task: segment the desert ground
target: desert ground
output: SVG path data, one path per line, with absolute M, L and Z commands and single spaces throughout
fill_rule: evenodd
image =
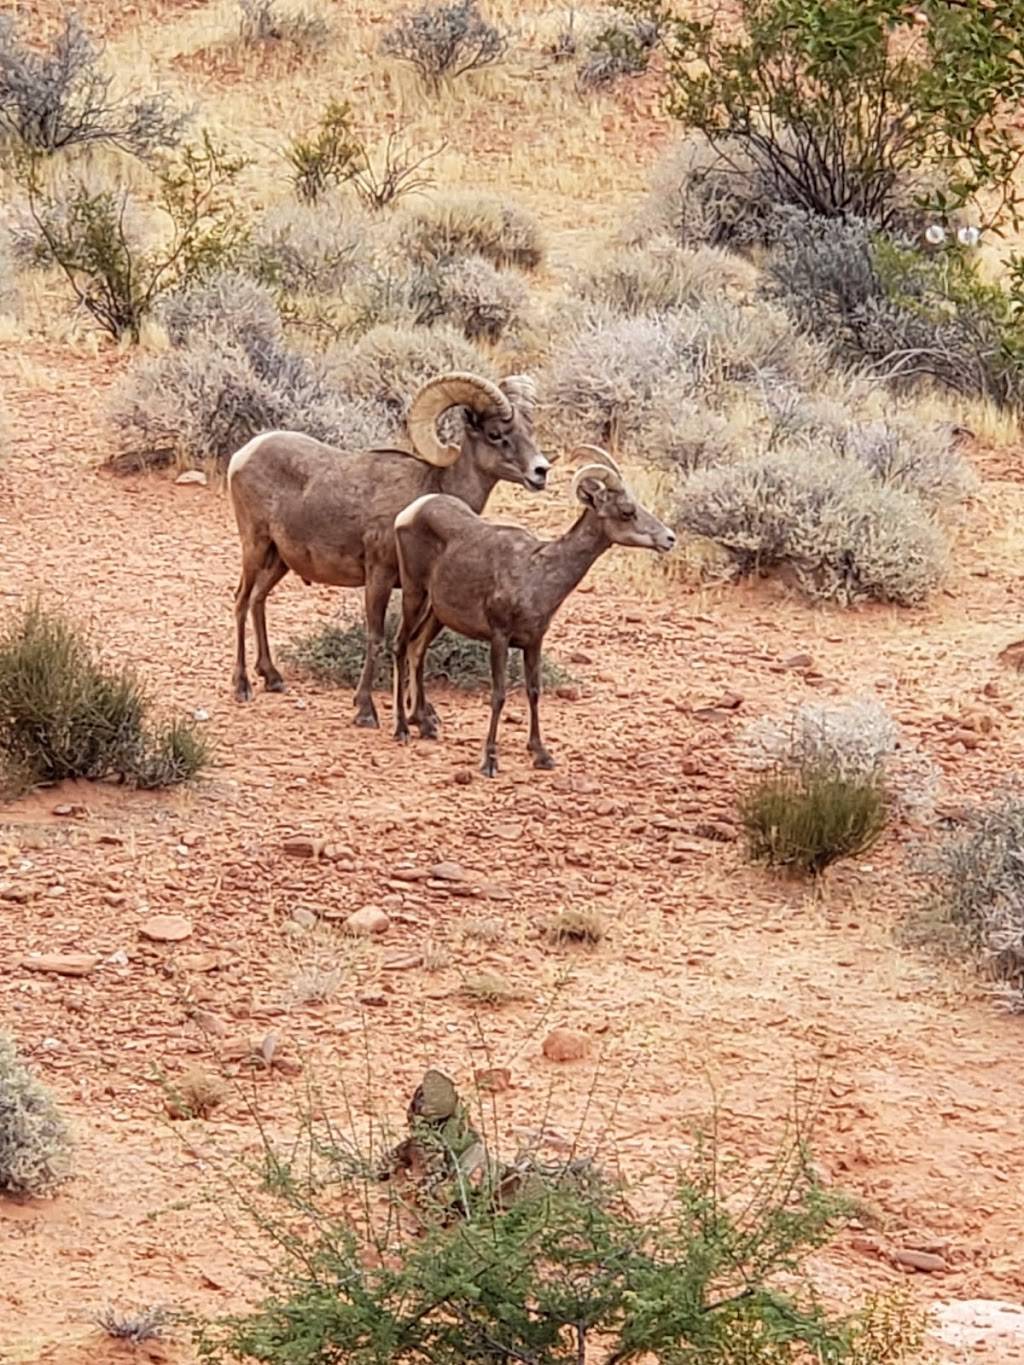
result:
M 0 460 L 0 609 L 16 609 L 38 593 L 89 629 L 104 658 L 136 665 L 162 711 L 200 715 L 217 749 L 207 778 L 170 794 L 80 783 L 38 791 L 0 809 L 0 1016 L 76 1126 L 76 1177 L 52 1200 L 0 1200 L 0 1359 L 7 1365 L 97 1365 L 136 1357 L 93 1325 L 103 1305 L 157 1303 L 215 1313 L 253 1298 L 255 1259 L 218 1192 L 217 1169 L 258 1146 L 250 1107 L 286 1127 L 307 1079 L 363 1097 L 400 1124 L 408 1096 L 428 1064 L 468 1083 L 480 1067 L 508 1067 L 512 1084 L 496 1101 L 509 1132 L 576 1133 L 582 1113 L 632 1178 L 668 1179 L 712 1109 L 728 1148 L 756 1162 L 776 1144 L 796 1093 L 819 1095 L 813 1147 L 823 1174 L 872 1211 L 813 1262 L 819 1285 L 841 1305 L 899 1284 L 927 1310 L 960 1300 L 1024 1301 L 1020 1020 L 1001 1011 L 970 969 L 908 945 L 900 929 L 922 896 L 913 861 L 929 830 L 900 823 L 864 858 L 831 870 L 817 890 L 746 864 L 736 822 L 737 737 L 749 721 L 811 699 L 877 696 L 943 771 L 942 812 L 1008 786 L 1024 759 L 1024 697 L 997 655 L 1020 634 L 1021 446 L 980 435 L 968 450 L 981 481 L 960 530 L 952 581 L 923 609 L 818 607 L 779 582 L 710 585 L 643 573 L 633 552 L 613 551 L 558 616 L 546 648 L 574 682 L 542 703 L 555 772 L 529 767 L 523 694 L 510 698 L 495 781 L 476 771 L 487 701 L 440 688 L 441 742 L 395 745 L 386 695 L 378 733 L 353 728 L 349 696 L 288 671 L 289 691 L 237 706 L 230 690 L 238 542 L 222 482 L 179 486 L 168 472 L 116 477 L 101 466 L 115 449 L 104 401 L 131 357 L 58 308 L 52 279 L 0 341 L 0 382 L 10 429 Z M 449 139 L 441 179 L 500 189 L 531 205 L 550 236 L 552 268 L 582 251 L 634 201 L 670 129 L 645 81 L 567 112 L 564 94 L 493 72 L 426 112 L 410 80 L 369 62 L 384 6 L 327 5 L 340 37 L 302 78 L 281 59 L 250 65 L 213 41 L 234 23 L 231 5 L 147 0 L 133 6 L 80 5 L 119 68 L 203 102 L 207 117 L 268 153 L 339 88 L 377 110 L 400 109 Z M 269 602 L 275 646 L 359 608 L 358 593 L 304 586 L 290 576 Z M 170 1124 L 161 1080 L 200 1062 L 230 1079 L 230 1100 L 209 1119 Z M 549 532 L 568 524 L 570 470 L 559 464 L 544 495 L 504 489 L 491 505 L 500 515 Z M 609 932 L 596 948 L 551 947 L 540 934 L 545 917 L 569 906 L 601 912 Z M 1024 1361 L 1024 1336 L 928 1345 L 941 1361 Z M 499 972 L 514 988 L 507 1003 L 473 1004 L 460 989 L 468 973 Z M 250 1079 L 238 1055 L 271 1032 L 291 1064 Z M 540 1045 L 556 1025 L 585 1034 L 590 1048 L 582 1062 L 548 1061 Z M 385 910 L 391 925 L 371 942 L 346 939 L 337 924 L 366 905 Z M 99 959 L 80 979 L 27 969 L 29 955 L 72 953 Z M 295 977 L 315 966 L 336 973 L 337 988 L 324 1003 L 297 1003 Z M 153 943 L 139 928 L 165 912 L 188 919 L 187 939 Z M 19 20 L 46 32 L 58 9 L 41 0 L 15 6 Z M 898 1253 L 937 1253 L 942 1270 L 915 1274 Z M 184 1344 L 152 1345 L 151 1358 L 187 1361 Z M 963 716 L 981 710 L 990 728 L 965 733 Z M 306 837 L 321 856 L 296 857 L 293 841 Z

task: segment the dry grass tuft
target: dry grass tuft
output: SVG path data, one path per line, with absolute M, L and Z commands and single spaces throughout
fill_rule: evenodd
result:
M 483 971 L 465 976 L 460 984 L 459 995 L 467 1002 L 472 1005 L 499 1006 L 510 1003 L 521 997 L 521 991 L 515 987 L 501 974 L 491 971 Z
M 543 936 L 552 946 L 563 946 L 567 944 L 583 944 L 589 946 L 596 946 L 603 942 L 607 933 L 606 921 L 598 911 L 575 909 L 566 909 L 545 921 L 542 927 Z
M 177 1120 L 202 1119 L 209 1118 L 228 1098 L 228 1087 L 222 1079 L 198 1067 L 191 1067 L 175 1080 L 166 1084 L 165 1108 L 170 1118 Z

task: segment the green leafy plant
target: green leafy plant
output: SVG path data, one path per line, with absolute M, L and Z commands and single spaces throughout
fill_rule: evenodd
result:
M 375 212 L 433 184 L 433 175 L 425 167 L 446 147 L 444 143 L 420 156 L 415 156 L 404 146 L 401 131 L 392 130 L 379 153 L 373 153 L 354 127 L 352 109 L 348 102 L 331 100 L 326 107 L 315 130 L 311 134 L 294 139 L 283 153 L 292 169 L 292 180 L 297 196 L 305 203 L 316 204 L 329 190 L 347 184 L 367 210 Z
M 360 622 L 345 628 L 329 625 L 292 643 L 287 656 L 308 675 L 318 681 L 341 687 L 355 687 L 361 672 L 366 646 L 365 628 Z M 424 678 L 428 681 L 443 681 L 457 688 L 468 690 L 490 688 L 491 682 L 489 646 L 445 630 L 438 635 L 427 656 Z M 380 654 L 374 681 L 375 688 L 384 689 L 390 685 L 394 643 L 398 627 L 398 614 L 393 611 L 388 613 L 385 624 L 385 644 Z M 549 659 L 542 660 L 542 683 L 549 688 L 567 682 L 567 674 Z M 509 686 L 522 684 L 522 654 L 516 650 L 509 659 Z
M 740 798 L 739 812 L 751 859 L 804 874 L 819 875 L 837 859 L 858 855 L 871 847 L 883 832 L 887 819 L 887 802 L 884 788 L 878 776 L 840 774 L 829 767 L 805 767 L 781 770 L 755 780 Z
M 137 678 L 129 670 L 113 671 L 102 668 L 77 630 L 59 614 L 51 614 L 34 604 L 0 630 L 0 786 L 12 791 L 69 778 L 100 779 L 114 775 L 143 788 L 170 786 L 193 779 L 209 761 L 209 747 L 192 724 L 179 720 L 155 729 L 148 725 L 149 702 Z
M 773 184 L 778 204 L 792 204 L 824 216 L 860 216 L 887 228 L 896 224 L 913 202 L 945 217 L 990 189 L 1000 198 L 989 218 L 1017 217 L 1023 195 L 1015 172 L 1021 160 L 1020 144 L 1006 116 L 1024 97 L 1024 60 L 1019 39 L 1024 26 L 1024 0 L 992 5 L 973 0 L 958 4 L 935 0 L 739 0 L 737 25 L 673 16 L 665 5 L 639 2 L 626 7 L 658 18 L 667 37 L 668 107 L 677 118 L 712 141 L 728 170 L 732 149 L 752 159 L 754 171 Z
M 891 1365 L 907 1359 L 919 1335 L 909 1309 L 870 1303 L 862 1313 L 833 1318 L 819 1304 L 802 1261 L 830 1240 L 846 1215 L 846 1202 L 817 1183 L 800 1133 L 787 1140 L 767 1165 L 754 1174 L 727 1157 L 713 1132 L 699 1139 L 691 1165 L 677 1173 L 672 1197 L 640 1215 L 591 1159 L 547 1162 L 530 1149 L 501 1161 L 444 1075 L 428 1071 L 409 1108 L 409 1135 L 382 1160 L 367 1158 L 327 1120 L 303 1116 L 303 1136 L 280 1154 L 265 1135 L 272 1186 L 249 1198 L 248 1210 L 284 1253 L 273 1293 L 253 1309 L 195 1329 L 201 1358 L 210 1365 L 234 1361 L 320 1365 L 333 1362 L 523 1365 L 625 1365 L 642 1361 L 665 1365 Z M 389 1197 L 374 1195 L 372 1171 L 388 1182 Z
M 205 132 L 199 145 L 186 147 L 177 159 L 164 162 L 156 171 L 158 204 L 167 232 L 158 246 L 144 247 L 130 225 L 135 206 L 126 191 L 92 189 L 84 180 L 75 180 L 66 192 L 46 189 L 39 156 L 22 156 L 19 165 L 30 214 L 38 234 L 34 251 L 35 263 L 58 266 L 80 305 L 113 337 L 139 340 L 142 323 L 165 294 L 214 270 L 228 266 L 244 246 L 248 231 L 233 193 L 237 178 L 248 162 L 242 157 L 232 157 Z

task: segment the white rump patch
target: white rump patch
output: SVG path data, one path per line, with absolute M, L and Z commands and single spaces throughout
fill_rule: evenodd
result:
M 440 495 L 435 493 L 431 493 L 420 496 L 404 508 L 397 516 L 394 523 L 395 529 L 408 526 L 414 521 L 422 507 L 432 499 Z
M 251 439 L 232 456 L 228 466 L 227 477 L 229 486 L 233 477 L 243 468 L 262 445 L 271 438 L 293 434 L 281 431 L 267 431 L 259 434 Z

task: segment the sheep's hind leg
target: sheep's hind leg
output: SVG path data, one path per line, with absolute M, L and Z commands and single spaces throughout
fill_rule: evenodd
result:
M 495 636 L 491 639 L 492 694 L 491 699 L 491 717 L 485 747 L 481 770 L 488 777 L 494 777 L 498 771 L 497 752 L 497 729 L 506 698 L 507 675 L 508 642 L 505 636 Z
M 365 592 L 365 607 L 367 638 L 366 653 L 363 668 L 354 697 L 354 703 L 357 709 L 354 724 L 361 728 L 379 728 L 379 721 L 372 693 L 378 655 L 384 640 L 386 613 L 394 583 L 390 574 L 384 576 L 370 572 L 367 577 Z
M 264 680 L 265 689 L 270 692 L 282 692 L 286 690 L 284 679 L 274 664 L 270 649 L 266 623 L 266 598 L 288 572 L 288 568 L 274 547 L 271 551 L 257 575 L 252 591 L 251 610 L 258 650 L 256 670 Z
M 241 574 L 235 597 L 236 641 L 236 656 L 232 682 L 235 699 L 239 702 L 247 702 L 252 700 L 253 694 L 246 667 L 246 625 L 252 591 L 259 569 L 259 564 L 254 565 L 253 560 L 250 556 L 244 556 Z
M 412 694 L 414 709 L 412 718 L 418 727 L 422 739 L 437 740 L 439 733 L 440 722 L 436 710 L 425 696 L 425 662 L 427 653 L 434 640 L 443 628 L 439 619 L 432 612 L 411 643 L 412 662 L 414 666 L 414 682 Z
M 535 769 L 552 770 L 556 765 L 555 760 L 542 741 L 539 722 L 540 674 L 540 645 L 524 649 L 524 672 L 530 712 L 530 726 L 528 744 L 528 750 L 533 756 Z

